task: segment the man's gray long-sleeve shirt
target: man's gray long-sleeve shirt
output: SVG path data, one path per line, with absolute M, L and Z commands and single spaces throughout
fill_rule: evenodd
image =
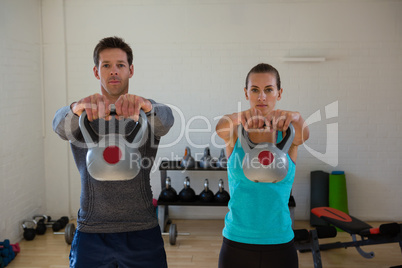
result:
M 137 176 L 131 180 L 119 181 L 102 181 L 92 178 L 88 172 L 86 164 L 86 155 L 88 150 L 83 140 L 82 134 L 79 127 L 79 117 L 72 112 L 69 106 L 63 107 L 56 112 L 53 122 L 53 129 L 62 139 L 70 141 L 72 152 L 81 177 L 81 186 L 80 209 L 78 213 L 77 228 L 79 231 L 92 233 L 110 233 L 125 232 L 149 229 L 158 226 L 158 221 L 152 203 L 152 192 L 150 182 L 150 173 L 158 147 L 161 136 L 166 135 L 174 122 L 174 120 L 171 109 L 165 105 L 159 104 L 152 100 L 150 100 L 153 106 L 151 112 L 147 113 L 148 125 L 148 139 L 139 149 L 142 159 L 141 164 L 142 168 Z M 103 133 L 99 126 L 101 126 L 98 119 L 92 123 L 94 129 L 98 128 L 99 133 Z M 129 132 L 130 124 L 126 124 L 126 131 Z M 130 127 L 134 127 L 133 123 Z

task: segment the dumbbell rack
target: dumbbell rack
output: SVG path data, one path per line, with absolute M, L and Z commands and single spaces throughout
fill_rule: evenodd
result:
M 166 226 L 169 219 L 169 206 L 227 206 L 227 203 L 209 202 L 203 202 L 200 200 L 198 194 L 196 200 L 193 202 L 184 202 L 179 200 L 174 202 L 170 202 L 158 201 L 158 218 L 159 226 L 161 227 L 161 231 L 164 232 Z M 196 160 L 195 167 L 191 168 L 184 168 L 180 166 L 180 161 L 169 161 L 163 160 L 160 165 L 159 168 L 161 175 L 161 183 L 162 191 L 166 186 L 167 171 L 224 171 L 228 170 L 225 168 L 211 167 L 213 168 L 204 168 L 200 167 L 199 162 Z

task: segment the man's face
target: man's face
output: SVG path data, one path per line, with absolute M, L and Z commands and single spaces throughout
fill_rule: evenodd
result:
M 134 72 L 133 65 L 129 66 L 127 58 L 127 54 L 122 50 L 118 48 L 112 48 L 103 50 L 99 54 L 99 67 L 94 67 L 93 69 L 95 77 L 100 80 L 102 94 L 106 96 L 111 99 L 116 99 L 120 96 L 124 94 L 128 93 L 128 88 L 129 80 L 133 75 Z

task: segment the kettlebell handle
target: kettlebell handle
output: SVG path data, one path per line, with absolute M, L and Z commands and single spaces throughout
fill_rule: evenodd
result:
M 279 149 L 287 153 L 294 139 L 295 134 L 295 130 L 292 124 L 293 123 L 290 123 L 288 128 L 287 128 L 285 137 L 276 145 Z
M 287 153 L 293 141 L 295 135 L 295 131 L 293 126 L 291 122 L 285 133 L 285 136 L 279 143 L 275 143 L 276 147 L 285 153 Z M 241 140 L 241 142 L 243 149 L 249 150 L 250 148 L 250 144 L 252 144 L 252 142 L 248 137 L 248 135 L 246 138 L 246 132 L 244 128 L 241 124 L 239 124 L 238 131 L 238 135 Z M 258 143 L 257 145 L 254 147 L 258 147 Z M 244 142 L 246 146 L 243 145 Z
M 208 179 L 205 179 L 204 184 L 204 190 L 207 191 L 209 190 L 209 183 Z
M 185 157 L 189 155 L 191 155 L 191 151 L 189 147 L 186 147 L 185 150 L 184 158 Z
M 46 215 L 34 215 L 33 218 L 33 220 L 36 220 L 36 218 L 42 218 L 46 224 L 48 221 L 48 216 Z
M 190 188 L 190 182 L 189 177 L 186 177 L 184 181 L 184 187 L 185 189 Z
M 89 143 L 97 143 L 99 140 L 99 136 L 93 129 L 90 125 L 90 123 L 87 117 L 87 114 L 85 110 L 84 110 L 81 115 L 80 118 L 80 122 L 79 122 L 81 125 L 81 117 L 83 117 L 83 122 L 84 126 L 87 131 L 89 135 L 89 136 L 83 133 L 84 138 L 88 144 L 88 142 L 87 139 L 90 138 Z M 110 115 L 117 115 L 116 110 L 115 104 L 110 104 Z
M 224 182 L 222 181 L 224 180 L 220 179 L 218 184 L 219 188 L 219 192 L 221 192 L 222 193 L 224 188 L 223 187 Z
M 167 189 L 171 188 L 171 181 L 170 177 L 167 177 L 165 183 L 165 188 Z
M 36 229 L 37 225 L 37 221 L 33 219 L 34 220 L 29 220 L 23 221 L 21 225 L 24 228 L 22 229 L 27 229 L 29 228 L 28 225 L 31 225 L 30 227 L 33 229 Z M 27 223 L 28 223 L 30 224 L 27 225 Z
M 138 121 L 136 125 L 132 131 L 126 136 L 126 140 L 130 143 L 136 144 L 139 143 L 145 135 L 147 126 L 147 118 L 145 113 L 141 108 Z M 99 143 L 99 136 L 93 129 L 90 124 L 89 120 L 88 120 L 86 111 L 84 110 L 81 115 L 79 119 L 79 126 L 85 141 L 88 145 L 89 144 Z M 110 108 L 110 115 L 117 115 L 115 105 L 111 103 Z M 142 130 L 142 135 L 138 135 L 136 134 Z
M 115 104 L 110 104 L 110 115 L 117 115 L 116 110 Z

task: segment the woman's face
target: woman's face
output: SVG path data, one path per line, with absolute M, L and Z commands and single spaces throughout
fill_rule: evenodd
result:
M 257 108 L 265 115 L 274 110 L 276 102 L 281 99 L 282 91 L 284 90 L 277 88 L 277 83 L 275 75 L 271 73 L 250 73 L 247 88 L 244 88 L 246 98 L 250 103 L 250 108 Z

